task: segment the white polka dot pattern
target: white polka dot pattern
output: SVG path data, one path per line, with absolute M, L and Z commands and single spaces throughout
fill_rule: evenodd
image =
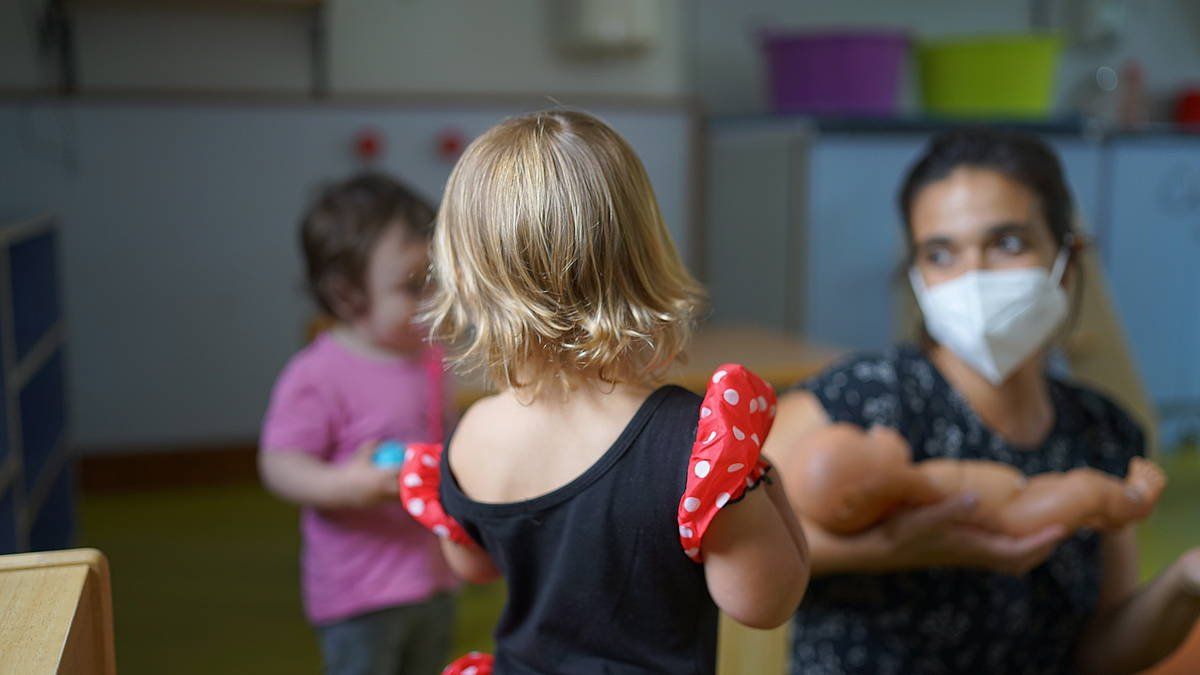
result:
M 398 480 L 401 500 L 409 514 L 438 537 L 448 539 L 465 546 L 475 545 L 460 524 L 446 514 L 441 505 L 439 496 L 441 444 L 409 443 L 405 452 L 405 461 L 401 468 Z
M 774 391 L 764 382 L 741 365 L 727 364 L 719 368 L 714 374 L 699 413 L 696 440 L 690 462 L 686 488 L 680 502 L 678 513 L 680 543 L 686 556 L 701 563 L 702 542 L 704 534 L 720 509 L 739 499 L 748 487 L 757 483 L 766 467 L 760 455 L 762 442 L 771 427 L 775 401 Z

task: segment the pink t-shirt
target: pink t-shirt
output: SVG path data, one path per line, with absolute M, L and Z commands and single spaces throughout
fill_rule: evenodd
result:
M 352 352 L 327 332 L 290 360 L 276 382 L 263 424 L 261 447 L 263 452 L 301 452 L 333 464 L 348 460 L 363 442 L 391 439 L 403 442 L 440 442 L 430 404 L 443 385 L 432 376 L 427 362 L 420 359 L 378 359 Z M 457 583 L 441 555 L 438 540 L 409 516 L 399 500 L 367 509 L 327 511 L 306 507 L 301 512 L 303 547 L 301 559 L 303 600 L 310 622 L 326 624 L 376 609 L 423 601 L 441 590 L 453 588 Z

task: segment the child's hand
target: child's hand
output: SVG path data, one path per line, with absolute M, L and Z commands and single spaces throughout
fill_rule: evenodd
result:
M 376 440 L 361 444 L 351 459 L 338 466 L 339 478 L 343 491 L 343 499 L 349 507 L 367 507 L 386 501 L 397 500 L 399 491 L 397 478 L 400 468 L 382 468 L 374 464 L 373 455 L 379 444 Z
M 1185 588 L 1189 595 L 1200 602 L 1200 546 L 1187 552 L 1181 556 L 1179 564 L 1183 566 L 1185 583 Z

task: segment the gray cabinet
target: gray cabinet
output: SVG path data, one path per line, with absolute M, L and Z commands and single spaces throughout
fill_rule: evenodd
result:
M 923 135 L 870 135 L 833 134 L 815 137 L 808 151 L 807 199 L 792 226 L 803 232 L 803 301 L 799 331 L 814 340 L 856 350 L 877 350 L 885 348 L 903 330 L 899 297 L 904 238 L 895 198 L 901 178 L 926 141 Z
M 1164 445 L 1178 439 L 1182 433 L 1200 428 L 1200 139 L 1160 138 L 1118 138 L 1110 143 L 1111 167 L 1110 215 L 1102 242 L 1102 253 L 1118 308 L 1146 386 L 1161 415 Z

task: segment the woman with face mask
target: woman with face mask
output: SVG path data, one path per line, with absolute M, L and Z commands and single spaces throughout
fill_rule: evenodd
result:
M 1082 241 L 1073 229 L 1073 208 L 1057 157 L 1041 142 L 1025 135 L 974 128 L 937 135 L 907 175 L 899 200 L 908 242 L 909 279 L 925 320 L 920 346 L 900 346 L 884 354 L 853 357 L 781 398 L 775 426 L 765 448 L 790 491 L 807 441 L 837 424 L 894 429 L 914 460 L 984 460 L 1011 466 L 1026 476 L 1088 467 L 1122 478 L 1132 458 L 1144 455 L 1144 434 L 1123 410 L 1101 394 L 1047 375 L 1046 350 L 1068 321 L 1072 294 L 1081 283 L 1074 259 Z M 899 511 L 859 532 L 835 534 L 802 517 L 811 548 L 813 581 L 794 621 L 792 673 L 1129 673 L 1154 664 L 1179 645 L 1200 613 L 1200 548 L 1187 553 L 1155 579 L 1139 588 L 1136 544 L 1131 527 L 1103 532 L 1050 525 L 1028 534 L 1003 534 L 978 527 L 973 515 L 981 496 L 969 492 Z

